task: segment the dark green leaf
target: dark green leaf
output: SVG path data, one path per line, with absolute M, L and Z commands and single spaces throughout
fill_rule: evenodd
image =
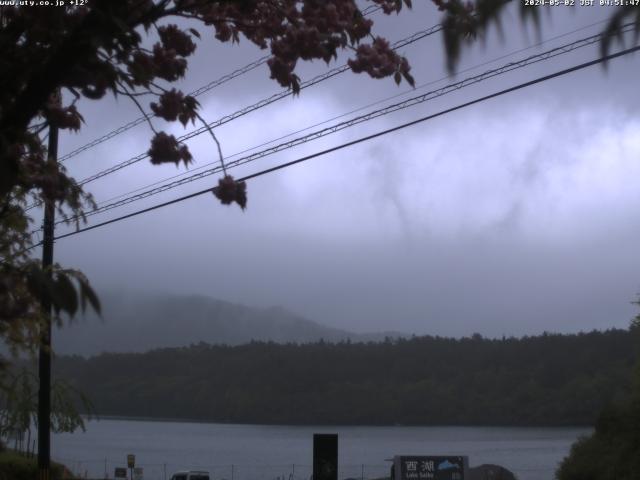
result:
M 73 284 L 65 272 L 58 273 L 56 281 L 54 285 L 55 291 L 54 298 L 58 303 L 56 311 L 62 310 L 68 313 L 72 318 L 78 310 L 78 300 L 76 290 Z
M 93 289 L 89 283 L 86 279 L 79 279 L 80 289 L 80 293 L 82 304 L 83 312 L 86 306 L 86 302 L 87 300 L 95 312 L 99 315 L 101 315 L 101 305 L 98 297 Z

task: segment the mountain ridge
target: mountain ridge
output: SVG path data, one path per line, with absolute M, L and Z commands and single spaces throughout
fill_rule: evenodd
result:
M 237 345 L 255 341 L 282 343 L 305 343 L 323 340 L 330 342 L 347 341 L 379 341 L 389 337 L 405 337 L 410 336 L 401 332 L 357 333 L 325 325 L 308 319 L 281 306 L 253 307 L 201 295 L 190 295 L 106 292 L 102 294 L 103 311 L 102 318 L 92 312 L 88 312 L 78 320 L 66 321 L 63 327 L 53 332 L 53 344 L 57 354 L 90 356 L 104 352 L 127 353 L 142 352 L 158 348 L 186 346 L 199 343 Z

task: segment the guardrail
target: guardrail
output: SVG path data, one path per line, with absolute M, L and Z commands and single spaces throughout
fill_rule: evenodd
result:
M 209 472 L 210 480 L 311 480 L 313 469 L 312 465 L 298 464 L 280 464 L 272 465 L 250 464 L 205 465 L 166 463 L 136 463 L 136 467 L 141 467 L 143 472 L 141 480 L 170 480 L 173 474 L 180 471 L 198 470 Z M 76 460 L 60 458 L 53 459 L 63 464 L 78 478 L 90 480 L 113 480 L 116 467 L 126 467 L 126 461 L 109 459 Z M 338 480 L 377 480 L 383 478 L 388 478 L 391 464 L 351 464 L 339 465 L 338 472 Z M 127 469 L 128 475 L 132 474 Z

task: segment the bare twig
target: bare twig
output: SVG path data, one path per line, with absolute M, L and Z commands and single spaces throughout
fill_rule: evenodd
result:
M 117 84 L 124 90 L 122 94 L 130 98 L 136 105 L 144 117 L 154 134 L 158 134 L 157 130 L 156 130 L 151 121 L 147 113 L 142 107 L 135 97 L 134 93 L 128 91 L 127 87 L 120 82 Z
M 226 167 L 224 161 L 220 143 L 217 138 L 213 131 L 206 121 L 201 117 L 195 110 L 194 113 L 199 120 L 201 121 L 212 137 L 216 143 L 219 155 L 219 159 L 225 176 L 227 175 Z

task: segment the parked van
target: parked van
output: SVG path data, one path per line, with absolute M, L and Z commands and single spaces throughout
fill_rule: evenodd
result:
M 183 472 L 178 472 L 174 474 L 171 478 L 171 480 L 210 480 L 209 473 L 205 471 L 181 471 Z

